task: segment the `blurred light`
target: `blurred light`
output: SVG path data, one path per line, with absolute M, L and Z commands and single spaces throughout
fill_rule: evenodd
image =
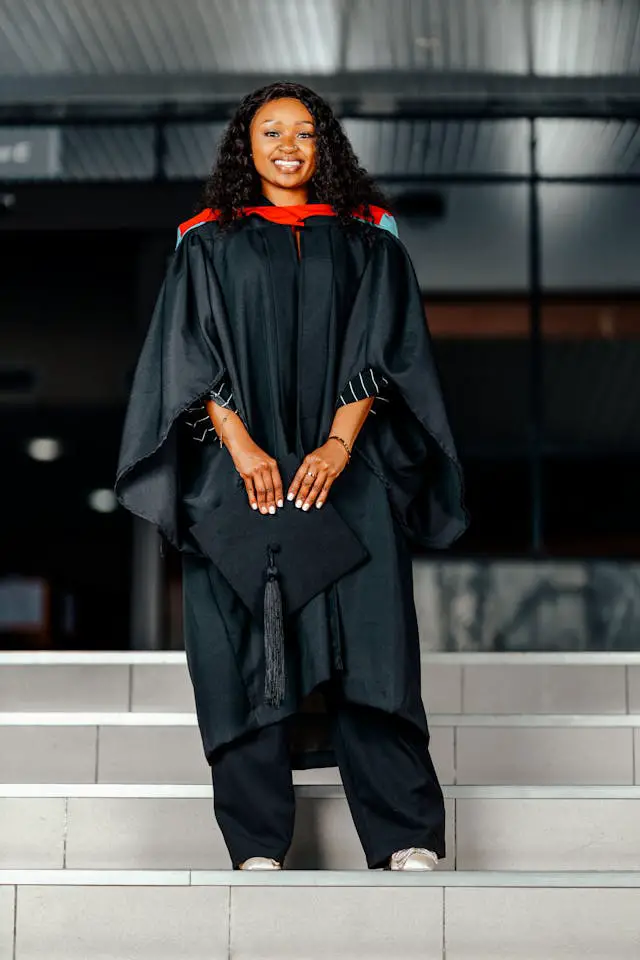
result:
M 91 508 L 96 511 L 102 513 L 110 513 L 115 511 L 117 507 L 117 501 L 114 492 L 106 488 L 104 489 L 96 489 L 89 494 L 88 501 Z
M 436 36 L 417 36 L 415 39 L 415 43 L 419 48 L 436 50 L 440 48 L 440 38 Z
M 29 456 L 35 460 L 42 462 L 49 462 L 54 461 L 62 455 L 63 450 L 61 442 L 54 438 L 34 438 L 29 441 L 26 448 Z

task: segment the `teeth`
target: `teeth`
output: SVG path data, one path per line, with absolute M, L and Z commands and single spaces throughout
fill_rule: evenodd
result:
M 301 166 L 301 161 L 297 160 L 292 161 L 278 160 L 274 160 L 275 164 L 284 168 L 295 168 Z

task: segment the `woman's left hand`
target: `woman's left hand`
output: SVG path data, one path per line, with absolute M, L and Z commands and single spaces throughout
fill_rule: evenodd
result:
M 305 456 L 292 481 L 287 494 L 287 500 L 295 500 L 295 506 L 307 511 L 315 502 L 317 509 L 322 506 L 334 481 L 346 467 L 349 458 L 346 451 L 338 441 L 332 439 Z

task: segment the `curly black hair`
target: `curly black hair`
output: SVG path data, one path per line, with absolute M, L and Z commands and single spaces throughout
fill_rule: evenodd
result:
M 258 203 L 261 195 L 261 182 L 251 159 L 250 126 L 253 116 L 262 105 L 272 100 L 283 98 L 297 99 L 307 107 L 315 122 L 316 138 L 316 170 L 309 184 L 310 194 L 315 200 L 332 206 L 341 224 L 348 230 L 354 227 L 353 210 L 360 208 L 365 219 L 371 218 L 370 205 L 374 204 L 389 209 L 389 201 L 365 169 L 360 166 L 347 137 L 328 103 L 308 87 L 292 82 L 276 82 L 250 93 L 242 100 L 221 139 L 215 164 L 203 192 L 202 205 L 219 211 L 218 224 L 224 230 L 241 216 L 241 207 Z

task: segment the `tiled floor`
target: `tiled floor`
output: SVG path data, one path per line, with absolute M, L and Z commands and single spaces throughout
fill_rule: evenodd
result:
M 4 665 L 0 667 L 0 711 L 7 711 L 86 711 L 119 711 L 128 709 L 129 693 L 129 665 L 70 665 L 66 666 L 48 665 Z
M 636 960 L 640 954 L 640 891 L 619 889 L 450 889 L 445 890 L 445 935 L 447 960 L 587 960 Z
M 640 870 L 640 820 L 637 800 L 603 800 L 596 802 L 580 800 L 506 800 L 460 799 L 456 801 L 457 866 L 459 870 Z
M 228 913 L 229 889 L 224 887 L 113 887 L 19 887 L 16 960 L 149 960 L 228 960 Z
M 458 784 L 634 784 L 633 728 L 553 727 L 530 728 L 516 727 L 462 727 L 457 730 L 456 771 Z
M 0 886 L 0 957 L 7 960 L 13 959 L 14 910 L 15 890 L 13 886 Z
M 443 891 L 439 889 L 376 889 L 352 887 L 339 890 L 328 888 L 233 888 L 231 902 L 231 956 L 236 960 L 324 960 L 364 960 L 442 960 L 442 913 Z
M 464 713 L 567 714 L 595 714 L 626 713 L 625 666 L 542 665 L 530 663 L 518 665 L 463 666 L 463 709 Z

